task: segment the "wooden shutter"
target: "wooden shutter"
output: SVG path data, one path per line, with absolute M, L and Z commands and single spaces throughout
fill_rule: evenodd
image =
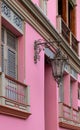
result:
M 1 40 L 3 44 L 4 42 L 4 29 L 2 27 L 1 32 Z
M 8 60 L 7 65 L 7 74 L 12 77 L 15 78 L 16 78 L 16 40 L 15 36 L 8 32 L 7 33 L 7 39 L 8 51 L 8 55 L 7 62 Z
M 13 49 L 16 50 L 16 41 L 14 36 L 9 33 L 7 33 L 7 45 Z
M 2 64 L 2 72 L 4 72 L 4 46 L 2 44 L 1 48 L 1 52 Z
M 9 49 L 8 50 L 8 69 L 7 67 L 8 71 L 8 75 L 14 78 L 16 78 L 16 56 L 15 52 L 14 52 Z

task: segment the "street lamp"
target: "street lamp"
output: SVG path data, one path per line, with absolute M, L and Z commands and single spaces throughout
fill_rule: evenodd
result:
M 59 47 L 56 51 L 54 58 L 51 60 L 52 72 L 52 74 L 54 78 L 58 84 L 58 87 L 62 81 L 64 70 L 66 64 L 68 60 L 68 58 L 63 55 Z
M 53 59 L 52 60 L 49 56 L 48 59 L 49 57 L 49 63 L 51 63 L 52 70 L 52 74 L 54 78 L 58 84 L 59 87 L 61 85 L 63 76 L 65 64 L 67 63 L 68 58 L 63 55 L 60 48 L 59 49 L 59 45 L 57 50 L 56 48 L 55 54 Z M 40 53 L 43 48 L 43 51 L 45 47 L 46 48 L 51 49 L 51 51 L 54 55 L 54 50 L 53 52 L 54 48 L 52 44 L 57 42 L 60 43 L 60 41 L 49 41 L 51 40 L 47 41 L 43 41 L 39 39 L 40 40 L 35 41 L 34 44 L 34 63 L 36 64 L 39 59 L 40 61 Z

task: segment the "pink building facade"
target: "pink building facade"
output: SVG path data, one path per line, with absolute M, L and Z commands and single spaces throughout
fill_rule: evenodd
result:
M 33 129 L 38 130 L 80 130 L 80 48 L 79 42 L 80 36 L 79 24 L 80 18 L 79 20 L 80 10 L 80 0 L 0 0 L 0 6 L 1 10 L 0 17 L 0 42 L 0 101 L 0 123 L 1 121 L 0 129 L 3 130 L 20 130 L 24 129 L 33 130 Z M 51 65 L 47 62 L 49 58 L 50 59 L 54 58 L 56 48 L 58 47 L 58 41 L 60 41 L 60 46 L 61 50 L 69 59 L 69 66 L 67 63 L 64 69 L 64 73 L 62 81 L 62 84 L 59 88 L 52 74 L 52 70 Z M 41 48 L 36 53 L 35 44 L 42 43 L 44 42 L 49 46 L 40 46 Z M 54 41 L 51 45 L 50 41 Z

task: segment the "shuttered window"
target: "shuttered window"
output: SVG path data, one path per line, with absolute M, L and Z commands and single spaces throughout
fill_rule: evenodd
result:
M 72 33 L 76 36 L 76 4 L 74 3 L 77 3 L 73 1 L 75 0 L 58 0 L 58 15 L 60 15 L 66 24 L 70 29 Z
M 8 55 L 7 53 L 8 57 L 7 62 L 8 60 L 7 65 L 7 74 L 12 77 L 15 78 L 16 78 L 16 40 L 15 36 L 8 32 L 7 33 L 7 41 L 8 51 L 7 49 L 8 53 Z
M 4 29 L 2 27 L 1 38 L 1 39 L 4 44 Z
M 2 62 L 1 60 L 2 64 L 2 72 L 4 72 L 4 29 L 2 27 L 1 35 L 1 39 L 2 43 L 1 48 L 1 53 L 2 55 L 1 54 Z
M 16 54 L 10 50 L 8 48 L 8 72 L 7 72 L 9 76 L 14 77 L 12 78 L 16 78 Z
M 2 44 L 1 48 L 2 58 L 2 72 L 4 72 L 4 46 Z
M 13 49 L 16 50 L 16 43 L 15 45 L 16 41 L 16 40 L 14 36 L 9 33 L 7 33 L 7 45 Z
M 16 43 L 16 39 L 15 35 L 14 35 L 6 29 L 4 28 L 2 28 L 2 34 L 1 32 L 2 36 L 2 47 L 1 45 L 2 49 L 1 47 L 2 51 L 2 72 L 3 72 L 12 77 L 12 78 L 16 78 L 17 76 L 17 70 L 16 69 L 17 61 L 16 56 L 17 58 L 17 50 Z

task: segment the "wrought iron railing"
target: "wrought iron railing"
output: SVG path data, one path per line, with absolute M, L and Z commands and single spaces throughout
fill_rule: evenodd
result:
M 80 112 L 77 110 L 65 104 L 60 102 L 59 105 L 59 122 L 60 122 L 71 125 L 75 126 L 76 125 L 78 127 L 80 127 Z
M 77 54 L 78 52 L 78 42 L 74 35 L 72 33 L 71 38 L 71 44 L 73 49 Z
M 17 116 L 23 116 L 19 114 L 19 111 L 27 113 L 30 113 L 29 97 L 29 86 L 27 86 L 27 85 L 16 80 L 7 75 L 3 74 L 5 73 L 0 73 L 0 105 L 3 106 L 8 107 L 6 108 L 13 110 L 11 109 L 16 110 L 17 110 L 19 115 Z M 12 111 L 10 112 L 12 113 L 8 112 L 11 116 L 13 114 L 15 115 L 14 111 Z M 5 112 L 6 114 L 6 109 L 4 110 Z M 25 116 L 21 118 L 26 118 Z
M 57 16 L 57 28 L 62 37 L 63 37 L 74 51 L 78 54 L 78 42 L 76 38 L 68 27 L 64 21 L 61 17 L 62 16 Z
M 27 100 L 26 89 L 27 86 L 21 83 L 16 80 L 14 80 L 10 77 L 6 75 L 5 78 L 6 80 L 5 93 L 6 98 L 10 99 L 17 102 L 18 103 L 26 104 L 27 103 L 26 98 Z
M 70 42 L 70 29 L 66 26 L 64 21 L 61 19 L 61 29 L 63 37 L 66 39 L 69 44 Z

